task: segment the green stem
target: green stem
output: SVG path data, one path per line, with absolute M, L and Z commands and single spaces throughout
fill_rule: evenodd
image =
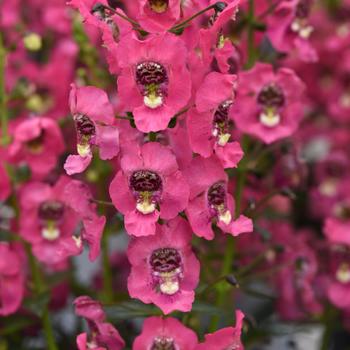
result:
M 114 14 L 127 21 L 133 25 L 134 26 L 139 28 L 140 26 L 140 24 L 136 21 L 121 13 L 117 11 L 113 8 L 107 5 L 101 5 L 106 9 L 107 9 L 113 13 Z
M 58 346 L 56 344 L 55 338 L 54 336 L 53 329 L 50 317 L 49 311 L 47 306 L 46 306 L 44 311 L 42 317 L 43 326 L 47 343 L 47 346 L 48 350 L 58 350 Z
M 113 277 L 112 270 L 110 265 L 110 261 L 108 249 L 108 234 L 106 231 L 103 236 L 101 246 L 102 244 L 102 252 L 103 274 L 103 301 L 107 303 L 109 303 L 113 302 L 113 281 L 112 283 Z
M 280 3 L 280 0 L 277 1 L 269 6 L 258 18 L 259 21 L 264 19 L 267 15 L 271 14 L 277 7 Z
M 254 41 L 255 22 L 254 17 L 254 0 L 249 0 L 248 7 L 248 14 L 247 18 L 248 22 L 248 60 L 246 66 L 247 69 L 251 68 L 254 64 L 256 57 L 256 56 Z
M 110 202 L 102 200 L 93 199 L 92 201 L 95 203 L 106 206 L 114 206 L 112 202 Z
M 169 32 L 175 33 L 179 30 L 183 29 L 186 26 L 194 19 L 204 13 L 211 9 L 214 9 L 216 5 L 217 4 L 213 4 L 201 10 L 190 17 L 182 22 L 173 26 L 173 27 L 169 29 Z
M 324 315 L 324 330 L 322 338 L 321 349 L 322 350 L 326 350 L 331 349 L 331 345 L 332 335 L 333 335 L 337 325 L 336 321 L 338 317 L 339 317 L 338 312 L 332 305 L 328 304 L 327 304 L 325 308 Z
M 7 102 L 7 98 L 5 88 L 5 76 L 6 54 L 6 50 L 4 46 L 3 39 L 0 32 L 0 106 L 1 134 L 2 132 L 1 144 L 4 145 L 8 144 L 9 140 L 8 129 L 8 121 Z
M 35 293 L 39 295 L 39 294 L 45 292 L 46 288 L 40 269 L 36 260 L 32 253 L 31 246 L 27 243 L 25 243 L 25 247 L 29 263 L 34 284 L 34 289 Z M 47 350 L 59 350 L 54 337 L 54 334 L 49 312 L 48 305 L 45 305 L 42 316 L 42 323 L 47 343 Z
M 235 195 L 235 218 L 239 218 L 241 211 L 241 206 L 243 190 L 245 183 L 247 167 L 246 168 L 248 156 L 244 156 L 239 165 L 237 172 L 237 179 Z M 221 272 L 221 276 L 225 276 L 230 274 L 235 252 L 235 242 L 234 237 L 228 234 L 226 242 L 226 246 L 223 264 Z M 224 303 L 227 296 L 227 292 L 231 289 L 226 288 L 222 288 L 218 290 L 217 303 L 217 307 L 223 307 Z M 210 329 L 214 332 L 217 328 L 219 323 L 219 315 L 215 315 L 212 320 Z M 246 144 L 248 141 L 247 137 L 243 137 L 243 150 L 247 149 Z

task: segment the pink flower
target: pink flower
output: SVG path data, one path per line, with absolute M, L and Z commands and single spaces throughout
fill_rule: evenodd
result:
M 118 62 L 122 72 L 118 78 L 118 94 L 127 111 L 131 111 L 134 115 L 136 127 L 143 132 L 157 131 L 166 129 L 170 120 L 183 106 L 184 108 L 190 97 L 191 91 L 191 81 L 189 72 L 186 67 L 187 51 L 183 42 L 180 38 L 169 33 L 152 36 L 142 41 L 133 36 L 125 36 L 120 42 L 117 52 Z
M 305 61 L 314 62 L 318 60 L 318 56 L 316 51 L 310 44 L 309 39 L 314 29 L 308 19 L 313 0 L 292 0 L 288 1 L 281 1 L 274 12 L 269 16 L 267 18 L 267 34 L 272 43 L 277 50 L 289 53 L 292 49 L 296 50 L 300 58 Z
M 325 220 L 324 232 L 329 241 L 335 244 L 344 244 L 350 246 L 349 229 L 350 231 L 350 217 L 346 220 L 339 218 L 330 217 Z
M 24 293 L 24 284 L 25 280 L 24 273 L 24 265 L 23 267 L 19 256 L 14 249 L 12 249 L 8 243 L 0 242 L 0 278 L 1 282 L 0 287 L 0 316 L 6 316 L 17 311 L 22 301 Z
M 5 201 L 11 193 L 11 182 L 6 170 L 6 169 L 1 159 L 0 166 L 0 201 Z M 0 158 L 5 159 L 7 155 L 6 156 L 6 151 L 0 148 Z
M 234 200 L 231 194 L 229 194 L 227 189 L 228 183 L 228 178 L 218 159 L 214 157 L 208 158 L 197 157 L 192 160 L 191 165 L 184 171 L 184 175 L 190 186 L 190 200 L 186 210 L 187 216 L 193 230 L 196 235 L 210 240 L 214 238 L 214 233 L 212 227 L 213 222 L 224 231 L 236 236 L 244 232 L 252 232 L 253 228 L 251 220 L 241 214 L 238 219 L 234 220 Z
M 128 279 L 128 289 L 131 297 L 140 299 L 144 303 L 154 303 L 166 314 L 176 310 L 185 312 L 190 311 L 194 300 L 194 288 L 198 285 L 200 265 L 197 259 L 191 249 L 191 241 L 192 233 L 190 227 L 184 219 L 178 217 L 163 225 L 157 225 L 155 235 L 147 237 L 135 238 L 131 241 L 127 252 L 128 258 L 131 264 L 131 272 Z
M 225 75 L 220 73 L 212 72 L 207 75 L 202 84 L 197 91 L 196 98 L 196 108 L 191 109 L 188 114 L 187 125 L 192 150 L 197 153 L 206 158 L 211 156 L 215 152 L 225 168 L 236 167 L 243 155 L 243 152 L 238 142 L 230 142 L 231 135 L 232 121 L 230 117 L 230 110 L 231 106 L 234 102 L 234 91 L 236 87 L 236 75 Z
M 114 328 L 112 324 L 105 322 L 106 317 L 101 304 L 87 296 L 82 296 L 75 299 L 74 303 L 75 307 L 75 311 L 77 315 L 85 318 L 88 323 L 90 330 L 90 338 L 87 333 L 80 334 L 77 338 L 77 345 L 79 350 L 120 350 L 124 348 L 125 344 L 118 331 Z
M 41 177 L 45 175 L 53 169 L 57 163 L 58 157 L 64 150 L 64 144 L 61 132 L 56 122 L 51 119 L 43 117 L 37 117 L 25 120 L 19 124 L 14 131 L 12 144 L 9 147 L 9 160 L 17 164 L 24 162 L 29 166 L 34 176 Z
M 143 29 L 147 31 L 152 33 L 163 32 L 167 31 L 180 17 L 181 0 L 139 0 L 139 11 L 137 15 L 137 20 L 140 24 Z
M 256 136 L 264 142 L 268 144 L 280 139 L 287 137 L 294 133 L 298 127 L 299 123 L 303 116 L 303 105 L 302 101 L 304 85 L 291 69 L 285 68 L 281 68 L 275 73 L 272 66 L 261 63 L 257 63 L 254 68 L 246 72 L 242 72 L 240 76 L 240 85 L 238 91 L 237 99 L 232 109 L 233 115 L 236 125 L 240 131 Z
M 350 247 L 350 241 L 348 232 L 350 228 L 350 196 L 349 198 L 350 183 L 347 177 L 344 172 L 344 179 L 339 179 L 333 178 L 333 181 L 336 181 L 333 185 L 334 193 L 332 197 L 333 201 L 327 204 L 333 204 L 326 209 L 328 209 L 326 213 L 329 215 L 325 220 L 324 225 L 324 233 L 327 238 L 330 242 L 334 244 L 345 245 Z
M 90 247 L 90 259 L 93 260 L 99 255 L 99 245 L 105 221 L 105 217 L 98 217 L 93 206 L 90 201 L 91 196 L 88 189 L 79 181 L 62 176 L 54 186 L 39 182 L 32 182 L 25 185 L 20 192 L 20 204 L 21 208 L 20 225 L 20 233 L 22 237 L 33 245 L 33 253 L 39 260 L 47 264 L 53 265 L 64 261 L 67 257 L 80 254 L 82 250 L 82 239 L 88 243 Z M 83 223 L 83 230 L 80 236 L 75 236 L 74 232 L 80 219 Z
M 216 55 L 216 50 L 221 50 L 229 39 L 226 40 L 222 30 L 225 25 L 232 19 L 235 19 L 236 13 L 237 13 L 240 0 L 230 0 L 228 5 L 227 2 L 221 2 L 212 15 L 209 20 L 209 27 L 205 29 L 199 29 L 199 45 L 204 62 L 209 66 L 211 62 Z M 213 0 L 209 2 L 214 5 L 217 1 Z M 218 10 L 219 6 L 222 9 Z M 225 5 L 222 7 L 220 6 Z
M 100 158 L 104 160 L 110 159 L 116 156 L 119 151 L 119 133 L 116 127 L 113 126 L 114 120 L 114 113 L 113 108 L 108 99 L 107 95 L 103 90 L 90 86 L 77 88 L 73 83 L 70 95 L 70 107 L 76 127 L 77 139 L 77 149 L 78 155 L 70 155 L 67 159 L 64 165 L 66 172 L 70 175 L 84 171 L 90 163 L 92 158 L 92 153 L 91 146 L 95 145 L 99 147 Z
M 131 24 L 120 17 L 107 8 L 108 6 L 108 1 L 104 0 L 71 0 L 68 4 L 73 7 L 77 8 L 79 10 L 87 24 L 89 24 L 100 29 L 102 33 L 102 38 L 105 44 L 114 46 L 119 40 L 120 36 L 124 35 L 132 30 Z M 123 11 L 118 8 L 117 10 L 120 14 L 125 15 Z
M 214 333 L 205 335 L 205 341 L 197 346 L 195 350 L 220 350 L 225 349 L 244 350 L 241 340 L 241 336 L 244 314 L 240 310 L 236 310 L 236 327 L 227 327 L 219 330 Z
M 135 350 L 164 349 L 176 349 L 193 350 L 198 342 L 196 333 L 183 325 L 180 321 L 174 318 L 150 317 L 144 320 L 142 332 L 134 341 L 132 349 Z
M 159 144 L 155 142 L 150 142 L 141 146 L 139 150 L 124 154 L 121 160 L 121 169 L 110 184 L 109 192 L 113 203 L 120 212 L 125 215 L 125 227 L 128 233 L 135 236 L 143 236 L 155 234 L 155 224 L 159 217 L 166 220 L 174 218 L 177 214 L 186 208 L 188 202 L 189 188 L 178 167 L 175 156 L 168 147 Z
M 329 265 L 330 267 L 331 279 L 327 289 L 327 295 L 329 299 L 335 306 L 344 310 L 350 310 L 350 265 L 349 261 L 350 256 L 349 249 L 344 246 L 337 246 L 332 248 L 333 250 Z

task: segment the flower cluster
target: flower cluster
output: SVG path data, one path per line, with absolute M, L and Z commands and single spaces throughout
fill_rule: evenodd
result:
M 350 150 L 350 2 L 302 0 L 224 0 L 80 0 L 26 1 L 11 0 L 0 3 L 0 107 L 1 129 L 0 170 L 0 317 L 0 335 L 24 331 L 25 339 L 8 338 L 3 347 L 21 348 L 27 338 L 41 338 L 40 321 L 45 334 L 46 350 L 77 348 L 83 350 L 186 350 L 242 350 L 247 343 L 261 344 L 260 334 L 271 334 L 271 326 L 286 321 L 316 321 L 325 327 L 323 350 L 328 347 L 334 329 L 350 330 Z M 76 315 L 85 319 L 85 330 L 78 323 L 70 329 L 50 315 L 73 303 Z M 262 299 L 264 317 L 249 296 Z

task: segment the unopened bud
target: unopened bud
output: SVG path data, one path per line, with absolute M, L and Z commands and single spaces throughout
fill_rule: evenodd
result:
M 238 287 L 239 287 L 238 281 L 237 280 L 234 275 L 230 274 L 232 275 L 229 275 L 225 276 L 225 280 L 230 284 L 233 286 Z
M 214 10 L 218 12 L 222 12 L 227 6 L 228 5 L 224 2 L 219 2 L 221 1 L 217 2 L 213 5 Z

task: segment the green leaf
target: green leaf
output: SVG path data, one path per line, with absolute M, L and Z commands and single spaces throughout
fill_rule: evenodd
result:
M 13 315 L 11 316 L 2 318 L 1 320 L 0 327 L 0 336 L 5 336 L 10 334 L 15 333 L 35 323 L 35 320 L 19 315 Z M 2 349 L 6 349 L 7 348 L 1 348 L 2 344 L 0 341 L 0 350 Z
M 110 305 L 104 306 L 104 310 L 105 310 L 108 318 L 111 322 L 115 322 L 132 318 L 153 316 L 156 315 L 162 315 L 162 312 L 156 307 L 152 305 L 144 304 L 138 301 L 130 301 L 126 302 L 123 302 L 119 304 L 115 305 Z
M 30 311 L 39 317 L 42 317 L 44 311 L 50 300 L 50 296 L 49 292 L 44 292 L 35 296 L 28 298 L 24 301 L 23 305 L 26 309 Z

